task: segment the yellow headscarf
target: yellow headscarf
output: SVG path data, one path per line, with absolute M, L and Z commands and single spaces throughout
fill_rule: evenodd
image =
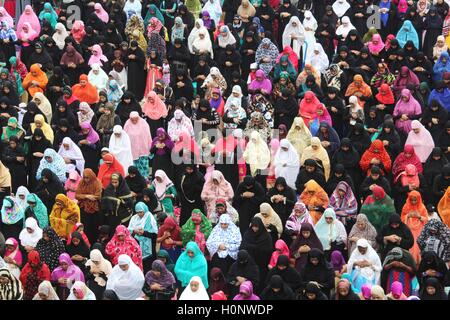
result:
M 245 160 L 250 166 L 252 176 L 255 176 L 258 169 L 261 170 L 267 169 L 270 163 L 271 158 L 271 154 L 267 144 L 261 137 L 258 131 L 253 131 L 249 142 L 246 147 L 243 156 Z
M 311 145 L 311 141 L 312 135 L 310 131 L 304 122 L 303 118 L 299 117 L 296 117 L 286 137 L 288 140 L 296 150 L 300 159 L 302 155 L 305 148 Z M 296 129 L 297 126 L 301 129 Z
M 43 115 L 39 114 L 37 114 L 36 116 L 35 114 L 34 120 L 35 122 L 31 124 L 31 130 L 33 134 L 36 128 L 36 121 L 37 121 L 43 124 L 42 125 L 40 129 L 42 130 L 45 137 L 53 144 L 54 139 L 54 135 L 53 131 L 51 127 L 46 121 Z
M 318 137 L 315 137 L 311 138 L 311 146 L 305 148 L 303 153 L 301 157 L 300 165 L 302 166 L 307 159 L 309 159 L 320 160 L 322 164 L 324 171 L 325 179 L 328 180 L 330 173 L 330 162 L 328 154 L 325 148 L 321 145 L 321 141 Z M 313 146 L 317 146 L 318 148 L 317 150 L 313 150 Z
M 80 210 L 77 204 L 72 200 L 63 194 L 58 194 L 55 199 L 56 201 L 62 203 L 62 207 L 61 207 L 55 203 L 52 209 L 50 216 L 50 223 L 53 228 L 58 235 L 59 236 L 67 239 L 72 231 L 75 224 L 80 222 Z M 67 219 L 75 217 L 73 221 Z

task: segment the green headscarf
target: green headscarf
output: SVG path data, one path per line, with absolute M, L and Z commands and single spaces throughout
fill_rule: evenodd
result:
M 19 126 L 18 121 L 15 117 L 10 117 L 8 120 L 7 126 L 2 134 L 1 139 L 4 140 L 8 140 L 13 136 L 18 136 L 19 132 L 23 131 L 24 132 L 25 132 L 24 129 Z M 13 128 L 15 129 L 11 129 L 11 127 Z
M 152 4 L 150 5 L 144 20 L 145 30 L 146 30 L 151 18 L 155 17 L 159 20 L 160 20 L 163 25 L 165 24 L 165 20 L 163 15 L 156 5 Z M 155 11 L 154 12 L 152 15 L 151 11 Z
M 30 209 L 32 213 L 33 213 L 37 220 L 40 228 L 43 229 L 49 225 L 49 221 L 48 216 L 47 209 L 46 207 L 41 200 L 36 194 L 32 193 L 27 196 L 27 202 L 32 202 L 36 204 L 34 207 L 28 206 L 27 209 Z
M 191 216 L 187 222 L 182 226 L 181 236 L 184 247 L 188 242 L 195 240 L 196 229 L 196 225 L 193 221 Z M 208 218 L 198 209 L 195 209 L 192 211 L 192 215 L 196 214 L 201 216 L 200 228 L 200 232 L 204 234 L 205 240 L 208 238 L 212 230 L 212 225 Z

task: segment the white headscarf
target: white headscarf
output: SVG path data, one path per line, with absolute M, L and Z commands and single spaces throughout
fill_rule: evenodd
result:
M 70 137 L 65 137 L 63 140 L 58 152 L 59 155 L 64 158 L 68 158 L 71 160 L 75 160 L 76 162 L 76 166 L 74 167 L 73 163 L 67 164 L 66 165 L 66 172 L 69 172 L 74 171 L 75 168 L 79 171 L 80 174 L 82 174 L 84 170 L 85 162 L 84 157 L 80 149 L 74 142 Z M 69 145 L 69 149 L 67 151 L 64 147 L 64 143 L 65 144 Z
M 329 66 L 329 61 L 328 57 L 320 43 L 315 43 L 313 49 L 307 57 L 306 59 L 306 63 L 308 63 L 312 65 L 316 70 L 317 71 L 323 74 L 324 74 L 326 70 Z M 318 55 L 313 51 L 319 51 Z
M 189 284 L 184 290 L 181 295 L 179 300 L 210 300 L 208 294 L 202 281 L 200 277 L 196 276 L 193 276 L 190 281 Z M 199 283 L 198 291 L 194 292 L 192 291 L 190 286 L 193 281 Z
M 345 39 L 350 31 L 354 29 L 356 29 L 352 23 L 351 22 L 349 17 L 345 16 L 341 18 L 342 24 L 338 27 L 336 31 L 336 35 L 341 36 Z
M 214 227 L 210 235 L 207 240 L 206 245 L 211 257 L 217 252 L 219 258 L 226 258 L 228 255 L 235 260 L 237 259 L 237 255 L 242 239 L 240 231 L 238 227 L 233 223 L 232 219 L 228 213 L 225 213 L 220 216 L 218 224 Z M 225 244 L 225 250 L 218 251 L 220 244 Z M 227 224 L 228 226 L 225 231 L 221 226 L 221 224 Z
M 382 269 L 381 261 L 377 253 L 366 239 L 361 238 L 356 242 L 356 247 L 351 254 L 347 265 L 347 269 L 350 274 L 352 272 L 354 263 L 359 261 L 366 260 L 371 263 L 373 268 L 369 267 L 362 268 L 359 272 L 363 273 L 364 277 L 368 279 L 374 279 L 374 283 L 378 283 Z M 361 253 L 358 249 L 358 247 L 368 248 L 367 249 L 365 254 L 361 254 Z M 355 268 L 360 268 L 359 266 Z
M 96 300 L 96 297 L 94 293 L 88 288 L 84 282 L 80 281 L 76 281 L 73 285 L 70 290 L 70 294 L 67 299 L 68 300 Z M 82 299 L 77 298 L 73 292 L 74 290 L 79 291 L 81 291 L 83 295 Z
M 155 173 L 155 178 L 152 183 L 155 189 L 155 195 L 156 195 L 158 199 L 162 199 L 169 187 L 173 186 L 173 182 L 167 177 L 166 173 L 162 170 L 157 170 Z M 162 182 L 161 183 L 157 181 L 156 177 L 157 177 L 161 178 Z
M 118 257 L 118 263 L 113 269 L 107 281 L 106 290 L 113 290 L 117 295 L 120 300 L 134 300 L 138 298 L 143 294 L 142 290 L 145 280 L 144 275 L 140 268 L 136 265 L 128 255 L 123 254 Z M 123 271 L 120 267 L 120 265 L 128 265 L 128 271 Z
M 62 50 L 65 46 L 65 39 L 70 35 L 68 31 L 66 30 L 65 26 L 61 23 L 57 23 L 55 27 L 55 32 L 52 37 L 59 49 Z M 58 32 L 59 30 L 60 32 L 60 33 Z
M 16 193 L 15 200 L 18 205 L 24 210 L 28 207 L 27 198 L 27 197 L 30 193 L 28 189 L 24 186 L 20 186 L 17 190 Z M 23 200 L 21 199 L 20 199 L 19 195 L 23 195 L 25 196 Z
M 90 272 L 95 276 L 94 280 L 98 285 L 103 287 L 106 285 L 106 281 L 101 277 L 98 275 L 102 272 L 105 273 L 105 274 L 108 278 L 112 271 L 112 266 L 110 262 L 103 257 L 102 253 L 97 249 L 95 249 L 90 252 L 90 259 L 86 262 L 85 266 L 90 267 Z M 100 262 L 98 264 L 94 263 L 96 262 Z
M 25 220 L 25 228 L 20 232 L 19 236 L 20 242 L 23 247 L 28 246 L 32 247 L 34 248 L 42 237 L 42 233 L 43 233 L 42 229 L 39 227 L 37 222 L 34 218 L 30 217 Z M 29 228 L 33 230 L 32 234 L 28 232 L 27 228 Z
M 287 46 L 291 47 L 291 40 L 292 40 L 291 36 L 292 34 L 298 37 L 293 43 L 292 49 L 298 54 L 301 46 L 303 45 L 305 38 L 305 30 L 302 24 L 297 16 L 292 16 L 289 22 L 286 26 L 283 32 L 282 38 L 282 42 L 283 48 Z M 296 22 L 296 26 L 294 27 L 292 22 Z
M 226 48 L 227 45 L 234 45 L 236 42 L 236 40 L 228 26 L 222 26 L 220 29 L 220 33 L 217 38 L 218 42 L 217 42 L 219 47 L 224 48 Z M 223 36 L 222 33 L 223 30 L 227 30 L 226 33 L 227 33 L 226 36 Z
M 193 41 L 191 47 L 191 53 L 195 54 L 194 53 L 194 48 L 198 50 L 205 51 L 210 53 L 211 58 L 213 58 L 213 49 L 211 40 L 208 32 L 206 28 L 202 27 L 198 32 L 196 37 Z M 200 33 L 201 34 L 205 35 L 204 36 L 203 40 L 200 36 Z
M 267 169 L 270 163 L 271 159 L 271 154 L 267 144 L 261 137 L 258 131 L 254 131 L 251 133 L 251 137 L 248 143 L 244 152 L 243 156 L 247 164 L 251 165 L 250 166 L 252 176 L 256 175 L 257 170 L 263 170 Z
M 280 147 L 277 151 L 275 155 L 274 161 L 275 173 L 276 178 L 280 177 L 284 177 L 288 186 L 296 190 L 295 182 L 299 171 L 299 156 L 296 150 L 292 145 L 287 139 L 282 139 L 280 142 Z M 286 148 L 289 150 L 285 151 L 281 148 Z
M 207 10 L 210 15 L 211 19 L 213 19 L 215 23 L 216 27 L 219 24 L 222 13 L 222 9 L 220 0 L 207 0 L 204 6 L 203 7 L 202 11 L 203 11 Z
M 46 300 L 59 300 L 59 298 L 56 293 L 56 292 L 53 288 L 50 281 L 46 280 L 45 280 L 41 282 L 38 288 L 38 292 L 36 294 L 33 298 L 33 300 L 42 300 L 39 294 L 42 294 L 48 297 L 47 298 Z
M 107 85 L 108 87 L 108 82 L 109 78 L 105 71 L 102 69 L 98 63 L 95 63 L 91 65 L 91 69 L 89 73 L 88 74 L 88 78 L 89 82 L 95 86 L 99 93 L 101 91 L 106 91 Z M 95 75 L 94 71 L 97 71 L 98 69 L 99 73 Z
M 306 28 L 312 29 L 314 31 L 310 31 L 308 32 L 313 32 L 318 28 L 318 24 L 317 21 L 311 11 L 307 10 L 306 10 L 304 14 L 303 27 Z
M 127 0 L 125 4 L 123 10 L 126 13 L 127 17 L 127 21 L 130 19 L 133 14 L 136 14 L 137 16 L 141 16 L 142 5 L 140 0 Z
M 344 15 L 351 6 L 350 5 L 346 0 L 337 0 L 333 3 L 332 8 L 337 17 L 340 18 Z
M 133 165 L 133 158 L 131 148 L 131 142 L 128 134 L 124 131 L 120 125 L 113 126 L 113 133 L 110 138 L 109 145 L 109 149 L 111 153 L 115 156 L 123 167 L 125 172 L 128 172 L 128 167 Z M 116 137 L 115 133 L 116 134 L 120 134 L 120 137 Z
M 188 48 L 191 53 L 193 53 L 192 46 L 192 45 L 194 41 L 198 36 L 199 31 L 203 29 L 205 29 L 207 33 L 208 32 L 206 28 L 204 27 L 204 23 L 202 19 L 197 19 L 195 22 L 194 26 L 190 33 L 188 37 Z M 197 25 L 198 23 L 199 27 L 197 29 Z

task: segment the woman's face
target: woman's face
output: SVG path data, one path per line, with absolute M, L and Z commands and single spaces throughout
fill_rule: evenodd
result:
M 317 266 L 319 263 L 319 259 L 315 257 L 309 259 L 310 262 L 313 266 Z
M 228 224 L 226 223 L 220 223 L 220 225 L 222 229 L 223 230 L 227 230 L 228 226 Z
M 74 238 L 73 237 L 72 242 L 75 246 L 78 246 L 80 244 L 80 240 L 78 238 Z
M 356 224 L 358 229 L 361 231 L 364 231 L 366 226 L 366 224 L 364 222 L 360 221 L 359 220 Z
M 418 203 L 417 197 L 413 196 L 411 198 L 411 204 L 415 205 L 416 204 Z
M 427 285 L 426 290 L 429 295 L 435 295 L 436 291 L 435 287 L 431 286 L 428 286 Z
M 161 273 L 160 271 L 156 270 L 152 270 L 152 274 L 155 275 L 153 276 L 157 278 L 160 277 Z
M 413 129 L 413 130 L 415 134 L 419 134 L 420 130 L 419 128 L 417 128 Z
M 195 255 L 193 251 L 189 250 L 188 249 L 187 254 L 190 258 L 194 258 Z
M 48 296 L 43 293 L 37 293 L 39 294 L 39 298 L 42 300 L 47 300 L 48 298 Z
M 0 277 L 0 284 L 5 285 L 7 285 L 9 283 L 9 279 L 7 277 L 1 276 Z
M 85 128 L 82 128 L 81 130 L 83 135 L 87 135 L 89 133 L 89 129 Z
M 17 145 L 17 143 L 16 142 L 12 140 L 13 141 L 9 141 L 9 145 L 11 149 L 16 149 Z
M 256 225 L 252 225 L 251 228 L 255 234 L 256 233 L 259 231 L 259 227 Z
M 162 183 L 163 181 L 161 177 L 156 177 L 156 181 L 159 183 Z
M 122 264 L 124 265 L 119 265 L 120 269 L 125 272 L 128 271 L 129 267 L 129 265 L 127 264 Z
M 69 265 L 65 262 L 61 262 L 60 264 L 61 268 L 65 271 L 67 271 Z
M 111 180 L 111 185 L 112 183 L 113 187 L 117 188 L 119 185 L 119 179 L 115 177 L 114 176 Z
M 38 120 L 36 122 L 35 120 L 35 125 L 37 128 L 41 128 L 42 126 L 42 122 Z
M 349 287 L 345 286 L 346 287 L 338 287 L 338 293 L 342 296 L 347 296 L 349 292 Z
M 334 219 L 332 218 L 334 217 L 325 217 L 325 220 L 327 224 L 332 224 Z
M 199 288 L 199 283 L 196 281 L 191 281 L 190 283 L 190 287 L 192 292 L 197 292 Z
M 310 237 L 311 233 L 309 230 L 303 230 L 301 231 L 303 238 L 308 239 Z
M 144 211 L 139 211 L 137 212 L 136 212 L 139 217 L 142 218 L 144 215 L 145 214 Z

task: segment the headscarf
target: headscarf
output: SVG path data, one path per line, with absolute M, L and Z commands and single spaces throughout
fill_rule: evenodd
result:
M 0 22 L 7 22 L 9 26 L 13 27 L 14 25 L 14 21 L 10 14 L 8 12 L 5 8 L 6 7 L 1 6 L 0 9 L 1 19 L 0 17 Z
M 183 291 L 179 299 L 180 300 L 209 300 L 209 297 L 202 278 L 198 276 L 194 276 L 189 279 L 189 283 L 188 281 L 185 286 L 186 287 Z M 191 282 L 196 282 L 199 284 L 198 288 L 196 292 L 193 292 L 190 286 Z
M 174 271 L 178 280 L 180 281 L 182 287 L 186 287 L 189 285 L 190 281 L 193 276 L 198 276 L 205 285 L 205 287 L 208 287 L 207 261 L 198 246 L 195 242 L 192 241 L 186 244 L 186 249 L 179 257 L 176 263 Z M 188 251 L 190 251 L 194 254 L 192 258 L 188 255 Z
M 41 27 L 39 19 L 33 9 L 31 5 L 26 5 L 23 12 L 20 17 L 16 27 L 16 29 L 19 33 L 25 23 L 28 23 L 28 27 L 36 33 L 36 35 L 40 35 Z M 14 25 L 11 20 L 8 24 L 8 25 L 12 26 Z M 30 41 L 34 39 L 29 39 Z
M 43 229 L 43 234 L 45 234 L 50 238 L 47 242 L 43 237 L 39 240 L 35 248 L 36 251 L 40 254 L 41 260 L 44 263 L 50 268 L 50 271 L 53 271 L 59 264 L 59 256 L 65 252 L 65 248 L 64 244 L 53 229 L 52 227 L 48 226 Z
M 90 66 L 91 68 L 90 72 L 88 74 L 88 79 L 91 84 L 95 86 L 98 92 L 100 92 L 106 90 L 108 81 L 109 81 L 109 78 L 105 71 L 100 67 L 100 64 L 96 63 L 95 63 Z M 94 71 L 98 71 L 98 74 L 95 74 Z
M 159 284 L 162 288 L 166 289 L 172 286 L 176 283 L 175 277 L 173 275 L 167 268 L 165 264 L 160 260 L 155 260 L 152 264 L 151 270 L 145 275 L 145 280 L 147 284 L 151 286 L 153 284 Z M 160 272 L 159 276 L 155 276 L 155 275 L 152 271 L 154 270 Z
M 9 225 L 13 225 L 17 223 L 21 220 L 24 219 L 24 210 L 16 201 L 13 197 L 9 196 L 8 196 L 3 199 L 3 201 L 1 209 L 1 220 L 3 224 Z
M 98 18 L 105 23 L 108 23 L 109 19 L 109 15 L 108 14 L 100 3 L 95 3 L 94 7 L 94 11 Z
M 40 298 L 40 294 L 47 296 L 46 300 L 59 300 L 59 298 L 50 281 L 46 280 L 45 280 L 40 283 L 38 287 L 38 291 L 35 295 L 32 300 L 43 300 Z
M 80 20 L 75 20 L 71 29 L 71 34 L 74 39 L 77 43 L 81 43 L 81 42 L 86 34 L 84 22 Z
M 109 256 L 112 263 L 114 265 L 120 264 L 120 257 L 123 255 L 127 255 L 133 262 L 137 266 L 142 270 L 142 251 L 138 243 L 131 235 L 129 230 L 123 225 L 117 225 L 114 235 L 108 243 L 105 248 L 105 253 Z M 118 236 L 124 236 L 124 240 L 120 240 Z
M 304 223 L 308 223 L 313 224 L 313 222 L 306 205 L 302 202 L 299 199 L 295 204 L 291 213 L 285 225 L 285 231 L 289 231 L 295 235 L 300 233 L 302 224 Z M 302 215 L 298 217 L 296 214 L 296 211 L 299 211 Z
M 57 282 L 61 278 L 67 278 L 69 286 L 74 282 L 79 281 L 83 281 L 84 283 L 85 278 L 83 273 L 78 266 L 75 265 L 68 253 L 63 253 L 59 255 L 58 260 L 59 266 L 54 269 L 51 275 L 51 282 Z M 66 263 L 68 266 L 67 270 L 64 270 L 61 265 L 62 263 Z
M 370 277 L 366 270 L 363 274 L 369 278 L 373 279 L 373 283 L 379 283 L 380 275 L 382 270 L 382 266 L 381 261 L 377 253 L 366 239 L 361 238 L 356 242 L 356 247 L 351 254 L 347 264 L 347 269 L 349 273 L 352 272 L 354 264 L 361 261 L 366 260 L 373 265 L 369 268 L 371 272 Z M 357 247 L 367 248 L 366 252 L 363 254 L 359 251 Z M 355 267 L 359 269 L 361 267 Z M 369 267 L 365 267 L 364 269 Z
M 371 41 L 368 42 L 367 45 L 368 48 L 371 53 L 374 54 L 372 53 L 378 54 L 384 49 L 385 45 L 380 35 L 378 34 L 374 34 L 372 37 Z
M 85 162 L 83 154 L 78 146 L 74 143 L 70 137 L 65 137 L 63 140 L 58 152 L 59 155 L 63 158 L 67 158 L 76 162 L 76 169 L 81 173 L 83 173 L 84 169 Z M 70 164 L 65 166 L 67 166 L 67 172 L 70 172 L 74 165 Z M 68 145 L 69 147 L 67 150 L 64 146 L 64 145 Z
M 395 103 L 395 98 L 391 89 L 387 83 L 383 83 L 379 88 L 378 92 L 375 96 L 378 102 L 382 103 L 383 104 L 391 104 Z
M 413 146 L 416 153 L 422 163 L 425 163 L 427 159 L 431 153 L 435 145 L 432 137 L 428 130 L 417 120 L 413 120 L 411 124 L 411 130 L 404 145 L 409 144 Z M 419 133 L 415 134 L 414 129 L 420 129 Z
M 342 24 L 336 29 L 336 35 L 338 36 L 342 36 L 344 39 L 347 38 L 348 33 L 352 30 L 356 30 L 355 26 L 351 23 L 350 19 L 348 16 L 344 16 L 341 20 Z
M 15 239 L 11 237 L 7 239 L 6 238 L 5 245 L 11 246 L 12 248 L 5 247 L 3 255 L 4 259 L 5 258 L 9 257 L 10 258 L 14 261 L 13 264 L 7 264 L 14 268 L 15 266 L 19 272 L 20 268 L 17 266 L 21 266 L 23 262 L 22 253 L 19 249 L 19 242 Z M 24 245 L 30 245 L 30 243 L 28 243 Z M 26 229 L 25 232 L 27 232 Z
M 269 264 L 271 267 L 275 267 L 277 264 L 278 258 L 283 255 L 289 258 L 290 257 L 290 253 L 289 248 L 284 241 L 285 240 L 280 239 L 275 242 L 275 250 L 272 254 Z
M 391 161 L 390 157 L 385 148 L 381 140 L 374 140 L 371 145 L 364 153 L 361 158 L 360 163 L 361 169 L 368 174 L 370 174 L 371 162 L 373 158 L 377 159 L 383 164 L 384 168 L 383 170 L 385 174 L 389 172 L 391 168 Z
M 96 300 L 96 296 L 95 295 L 92 291 L 93 290 L 89 289 L 83 281 L 75 281 L 72 287 L 71 288 L 69 296 L 68 295 L 67 300 Z M 76 291 L 79 297 L 75 296 L 74 291 Z
M 348 86 L 346 91 L 345 94 L 346 97 L 355 95 L 358 93 L 365 97 L 371 97 L 372 95 L 372 91 L 369 85 L 364 81 L 363 77 L 359 74 L 358 74 L 353 77 L 353 82 Z M 365 101 L 358 97 L 358 102 L 361 107 L 364 107 L 365 103 Z
M 24 210 L 26 209 L 28 205 L 27 202 L 27 198 L 30 193 L 28 189 L 24 186 L 19 186 L 17 190 L 14 198 L 16 203 Z M 23 195 L 24 197 L 24 199 L 23 200 L 18 196 Z
M 44 156 L 40 162 L 40 164 L 36 174 L 37 179 L 41 178 L 42 171 L 45 169 L 51 170 L 58 178 L 62 182 L 66 182 L 66 165 L 64 159 L 53 149 L 48 148 L 44 152 Z M 45 157 L 49 157 L 53 160 L 51 163 L 46 160 Z
M 264 225 L 266 226 L 271 225 L 275 227 L 278 233 L 278 237 L 280 237 L 283 231 L 283 226 L 281 220 L 279 216 L 273 209 L 269 203 L 264 202 L 260 206 L 259 213 L 258 213 L 253 217 L 258 218 L 260 218 Z
M 219 258 L 225 258 L 228 256 L 235 260 L 237 259 L 237 255 L 242 239 L 241 234 L 239 229 L 233 222 L 228 214 L 222 214 L 219 219 L 219 221 L 212 231 L 206 243 L 210 256 L 214 256 L 216 252 Z M 219 251 L 218 249 L 221 244 L 225 244 L 226 249 Z M 225 230 L 221 227 L 221 224 L 227 224 L 228 226 Z
M 22 82 L 25 89 L 26 87 L 32 98 L 36 92 L 40 92 L 42 93 L 48 82 L 48 78 L 44 72 L 41 68 L 39 64 L 33 64 L 30 68 L 30 72 L 26 75 Z M 34 81 L 38 82 L 39 86 L 37 87 L 29 87 L 32 81 Z M 36 72 L 36 76 L 32 74 Z
M 330 160 L 328 154 L 326 150 L 322 145 L 318 137 L 312 137 L 311 140 L 311 146 L 306 147 L 303 152 L 300 162 L 301 167 L 305 162 L 308 158 L 309 159 L 319 160 L 324 171 L 325 179 L 328 180 L 330 173 Z M 315 151 L 312 146 L 316 146 L 317 148 Z
M 416 49 L 420 48 L 419 47 L 419 38 L 417 32 L 414 27 L 414 26 L 411 21 L 407 20 L 405 20 L 402 25 L 395 38 L 396 38 L 401 48 L 403 48 L 405 45 L 407 41 L 412 41 Z
M 331 243 L 335 241 L 339 234 L 337 223 L 338 223 L 334 209 L 330 208 L 327 208 L 314 227 L 316 233 L 318 237 L 322 244 L 322 247 L 326 250 L 330 249 Z M 328 223 L 325 218 L 331 218 L 333 219 L 332 223 Z
M 36 247 L 36 246 L 38 242 L 42 237 L 43 230 L 42 232 L 42 230 L 35 219 L 31 217 L 30 217 L 25 220 L 25 223 L 24 228 L 19 235 L 19 238 L 23 247 L 27 246 Z M 33 231 L 32 233 L 28 232 L 27 228 L 31 229 Z
M 330 202 L 330 206 L 336 211 L 342 210 L 344 209 L 348 210 L 347 215 L 354 210 L 356 211 L 357 207 L 357 201 L 355 196 L 351 188 L 348 183 L 344 181 L 340 181 L 329 198 Z M 339 190 L 344 191 L 344 195 L 341 199 L 340 193 L 339 195 Z
M 80 210 L 77 204 L 72 200 L 63 194 L 58 194 L 55 199 L 55 201 L 63 205 L 59 207 L 56 202 L 49 217 L 51 225 L 59 236 L 63 238 L 68 238 L 76 222 L 80 222 Z M 71 219 L 75 219 L 75 222 Z
M 147 116 L 152 120 L 158 120 L 167 116 L 168 112 L 165 104 L 164 103 L 154 91 L 150 91 L 147 97 L 146 101 L 142 107 L 143 113 Z M 154 102 L 150 102 L 150 98 L 154 100 Z
M 292 125 L 286 137 L 289 142 L 293 145 L 297 152 L 300 158 L 303 153 L 304 149 L 310 145 L 312 136 L 310 131 L 304 121 L 302 117 L 295 117 Z
M 317 116 L 317 111 L 319 108 L 321 104 L 320 100 L 317 97 L 312 91 L 307 91 L 304 96 L 299 105 L 299 114 L 303 119 L 306 125 L 309 127 L 311 121 L 315 119 Z
M 442 219 L 443 222 L 449 227 L 450 227 L 450 187 L 447 187 L 447 189 L 445 193 L 438 203 L 438 207 L 437 207 L 439 214 Z
M 332 6 L 333 11 L 337 16 L 339 18 L 343 17 L 344 15 L 348 10 L 351 6 L 346 0 L 335 0 Z
M 266 170 L 270 163 L 270 152 L 266 142 L 262 139 L 260 134 L 256 131 L 251 132 L 251 137 L 248 143 L 244 152 L 243 156 L 246 161 L 246 163 L 250 165 L 251 172 L 252 176 L 256 176 L 257 170 Z
M 274 66 L 279 53 L 277 46 L 271 42 L 271 40 L 267 38 L 264 38 L 261 42 L 256 51 L 255 58 L 255 62 L 258 64 L 260 69 L 263 70 L 266 76 L 268 75 Z M 271 61 L 268 63 L 260 61 L 264 58 L 269 58 Z M 264 46 L 267 46 L 268 44 L 269 48 L 264 48 Z
M 152 143 L 152 139 L 149 126 L 147 122 L 139 116 L 138 112 L 133 111 L 130 114 L 129 120 L 125 123 L 124 130 L 128 135 L 133 143 L 131 145 L 131 149 L 134 161 L 144 156 L 148 156 L 150 153 L 150 148 Z M 138 118 L 138 123 L 134 124 L 131 119 L 135 119 Z
M 88 131 L 86 138 L 87 141 L 91 144 L 96 144 L 100 139 L 100 138 L 97 132 L 95 131 L 90 123 L 91 122 L 84 122 L 80 124 L 81 129 L 87 129 Z
M 153 188 L 154 187 L 155 191 L 155 195 L 156 195 L 158 199 L 162 200 L 165 195 L 167 190 L 174 185 L 173 184 L 173 183 L 167 175 L 163 170 L 157 170 L 155 173 L 155 178 L 152 183 Z M 157 182 L 156 177 L 162 178 L 162 182 Z
M 366 239 L 374 249 L 377 245 L 376 240 L 377 232 L 374 227 L 370 222 L 365 214 L 361 213 L 357 215 L 355 224 L 353 226 L 348 236 L 348 239 L 355 237 L 359 239 Z M 353 243 L 349 249 L 349 252 L 352 253 L 356 247 L 356 243 Z M 363 231 L 357 225 L 358 223 L 363 223 L 365 226 Z
M 305 63 L 311 64 L 317 71 L 318 72 L 322 74 L 326 71 L 329 66 L 329 59 L 322 46 L 320 43 L 315 43 L 313 49 L 309 51 L 309 53 L 306 59 Z M 318 53 L 315 52 L 318 51 Z
M 282 139 L 280 142 L 280 147 L 276 153 L 274 158 L 275 174 L 276 177 L 284 177 L 289 187 L 296 189 L 295 183 L 299 168 L 299 156 L 297 152 L 290 142 L 286 139 Z M 282 149 L 282 148 L 289 149 L 286 151 Z
M 100 64 L 98 65 L 103 66 L 103 62 L 107 62 L 109 60 L 108 59 L 103 53 L 103 51 L 100 45 L 96 44 L 92 46 L 92 54 L 88 62 L 89 67 L 90 66 L 95 63 Z
M 216 24 L 216 26 L 219 24 L 222 13 L 222 9 L 221 2 L 220 0 L 207 0 L 202 9 L 202 12 L 207 11 Z
M 315 206 L 327 208 L 329 204 L 329 199 L 327 194 L 321 186 L 314 180 L 309 180 L 305 185 L 305 189 L 301 194 L 299 198 L 306 206 Z M 319 220 L 320 216 L 314 212 L 310 212 L 312 218 L 315 225 Z M 309 193 L 313 191 L 313 195 Z
M 8 279 L 7 283 L 5 284 L 0 284 L 0 300 L 21 300 L 23 295 L 23 290 L 21 282 L 14 276 L 13 276 L 9 270 L 5 268 L 6 269 L 0 269 L 0 277 L 4 277 Z
M 86 74 L 82 74 L 79 78 L 80 82 L 84 80 L 86 83 L 84 86 L 79 83 L 75 84 L 72 88 L 72 92 L 79 100 L 80 101 L 85 102 L 89 104 L 93 104 L 98 102 L 99 100 L 99 95 L 97 90 L 95 86 L 89 82 L 88 77 Z
M 142 290 L 145 280 L 145 278 L 142 271 L 133 261 L 127 254 L 120 254 L 117 259 L 117 263 L 112 270 L 111 274 L 109 275 L 106 287 L 106 290 L 112 290 L 116 293 L 120 300 L 135 300 L 142 296 Z M 120 267 L 120 265 L 128 265 L 128 269 L 124 272 Z M 137 0 L 134 1 L 138 2 Z
M 229 26 L 222 26 L 220 29 L 220 33 L 217 39 L 218 46 L 221 48 L 226 48 L 227 45 L 234 45 L 236 42 L 236 40 L 231 32 L 228 27 Z M 226 33 L 228 35 L 224 36 L 222 35 L 222 33 Z

